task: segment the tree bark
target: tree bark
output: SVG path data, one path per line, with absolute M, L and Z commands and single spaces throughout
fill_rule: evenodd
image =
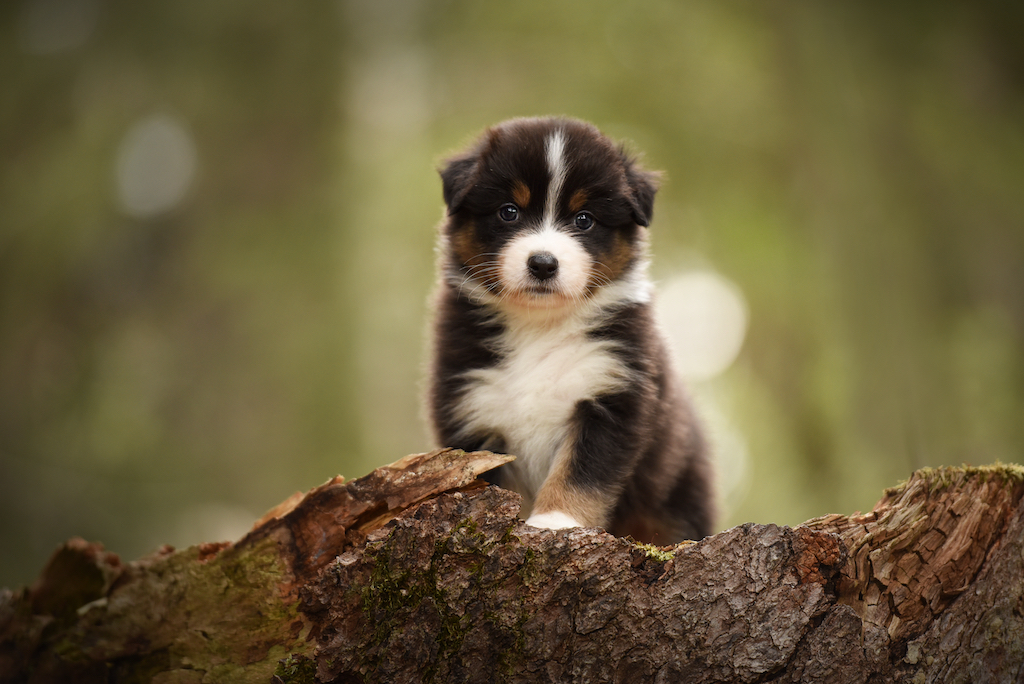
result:
M 518 521 L 519 496 L 476 480 L 477 475 L 509 459 L 492 453 L 444 450 L 408 457 L 351 483 L 337 478 L 272 510 L 240 541 L 169 549 L 126 565 L 99 545 L 73 539 L 57 551 L 33 587 L 0 595 L 0 681 L 5 682 L 592 682 L 1021 682 L 1024 677 L 1024 471 L 1016 466 L 922 470 L 886 494 L 868 515 L 820 517 L 795 528 L 750 524 L 667 549 L 641 545 L 593 529 L 539 530 Z

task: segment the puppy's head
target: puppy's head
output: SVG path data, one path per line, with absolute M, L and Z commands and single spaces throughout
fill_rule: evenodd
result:
M 525 309 L 558 309 L 575 306 L 630 275 L 644 256 L 644 229 L 651 220 L 657 175 L 642 170 L 626 152 L 588 124 L 567 118 L 513 119 L 487 130 L 469 150 L 449 160 L 441 171 L 448 216 L 443 229 L 445 270 L 449 280 L 474 300 Z

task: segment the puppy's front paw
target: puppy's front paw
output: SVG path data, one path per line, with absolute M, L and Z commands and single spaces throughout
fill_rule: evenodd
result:
M 583 525 L 568 515 L 559 511 L 551 511 L 544 513 L 536 514 L 532 515 L 525 521 L 527 525 L 539 528 L 554 529 L 559 529 L 575 527 L 582 527 Z

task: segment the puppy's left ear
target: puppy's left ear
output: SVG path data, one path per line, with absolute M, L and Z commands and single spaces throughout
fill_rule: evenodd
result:
M 477 154 L 473 154 L 449 159 L 444 168 L 440 170 L 442 181 L 443 197 L 448 209 L 448 215 L 452 215 L 458 211 L 466 195 L 473 185 L 477 175 L 477 168 L 479 158 Z
M 648 227 L 653 217 L 653 209 L 654 197 L 658 188 L 660 177 L 660 173 L 643 170 L 623 149 L 622 154 L 625 167 L 626 179 L 629 190 L 629 197 L 634 219 L 638 225 Z

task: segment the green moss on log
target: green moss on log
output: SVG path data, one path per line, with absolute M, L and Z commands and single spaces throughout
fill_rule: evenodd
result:
M 965 479 L 979 477 L 982 482 L 987 482 L 991 478 L 996 478 L 1001 483 L 1012 486 L 1024 483 L 1024 466 L 1013 464 L 1003 464 L 998 462 L 992 465 L 976 466 L 965 465 L 958 467 L 947 466 L 937 467 L 927 467 L 914 471 L 910 477 L 894 487 L 886 489 L 883 494 L 883 500 L 896 498 L 902 494 L 910 483 L 916 480 L 923 480 L 929 483 L 929 493 L 934 493 L 942 491 Z

